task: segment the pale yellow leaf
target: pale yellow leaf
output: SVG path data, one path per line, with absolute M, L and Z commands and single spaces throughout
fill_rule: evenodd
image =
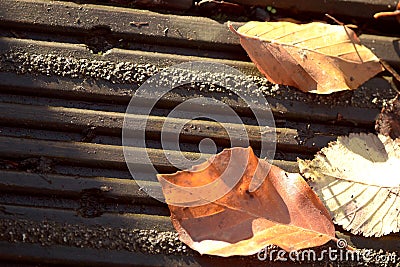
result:
M 362 134 L 351 134 L 347 137 L 339 137 L 337 141 L 333 142 L 327 147 L 322 149 L 311 162 L 298 159 L 300 171 L 308 180 L 310 185 L 319 196 L 329 211 L 334 222 L 355 234 L 361 233 L 365 236 L 380 236 L 400 231 L 400 173 L 400 145 L 387 136 L 361 133 Z
M 378 58 L 366 47 L 362 45 L 354 32 L 349 28 L 338 25 L 330 25 L 318 22 L 303 24 L 297 24 L 289 22 L 256 22 L 252 21 L 239 28 L 237 32 L 230 24 L 230 30 L 239 35 L 241 44 L 260 71 L 273 83 L 289 85 L 296 87 L 305 92 L 324 94 L 345 90 L 354 89 L 375 75 L 383 70 Z

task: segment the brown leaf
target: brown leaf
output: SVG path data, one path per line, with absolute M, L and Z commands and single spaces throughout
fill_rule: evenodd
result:
M 348 230 L 355 234 L 361 233 L 365 236 L 380 236 L 400 231 L 400 177 L 399 173 L 400 159 L 400 145 L 388 137 L 379 135 L 360 133 L 362 134 L 351 134 L 347 137 L 339 137 L 337 141 L 330 143 L 329 147 L 323 148 L 312 161 L 298 160 L 300 171 L 305 177 L 310 179 L 309 183 L 317 193 L 328 209 L 335 223 L 342 225 L 344 229 Z
M 265 160 L 258 159 L 250 147 L 227 149 L 211 158 L 205 163 L 186 171 L 182 171 L 169 175 L 158 175 L 167 203 L 179 199 L 178 191 L 171 190 L 167 183 L 188 187 L 207 185 L 220 178 L 225 170 L 231 175 L 240 174 L 240 179 L 227 194 L 210 203 L 193 207 L 184 207 L 169 205 L 172 222 L 179 234 L 180 239 L 190 247 L 203 254 L 209 254 L 222 256 L 241 255 L 250 255 L 256 253 L 269 244 L 275 244 L 288 251 L 295 250 L 322 245 L 335 237 L 335 232 L 331 219 L 326 209 L 316 195 L 299 174 L 287 173 L 275 166 L 271 165 Z M 255 191 L 249 190 L 253 179 L 263 182 Z M 235 162 L 247 162 L 245 169 Z M 200 198 L 207 198 L 207 194 L 203 194 Z M 229 163 L 232 159 L 233 165 Z
M 230 25 L 231 31 L 239 35 L 241 44 L 260 71 L 273 83 L 294 86 L 305 92 L 309 92 L 321 94 L 327 94 L 338 91 L 354 89 L 375 75 L 383 70 L 378 58 L 367 48 L 361 44 L 354 32 L 349 28 L 338 25 L 330 25 L 318 22 L 300 25 L 288 22 L 248 22 L 237 31 Z
M 400 138 L 400 105 L 399 94 L 397 96 L 383 107 L 381 112 L 377 118 L 375 128 L 377 132 L 385 136 L 389 136 L 393 139 Z

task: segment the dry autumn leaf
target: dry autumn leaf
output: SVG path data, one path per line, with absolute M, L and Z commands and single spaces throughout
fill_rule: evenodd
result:
M 330 25 L 318 22 L 301 25 L 289 22 L 248 22 L 236 31 L 230 24 L 231 31 L 239 35 L 241 44 L 257 67 L 272 83 L 282 84 L 296 87 L 303 91 L 321 94 L 327 94 L 338 91 L 354 89 L 383 70 L 378 58 L 367 48 L 361 44 L 355 33 L 347 27 L 338 25 Z
M 233 188 L 225 195 L 211 203 L 193 207 L 184 207 L 169 205 L 172 222 L 179 234 L 180 239 L 190 247 L 202 254 L 225 256 L 255 254 L 269 244 L 275 244 L 288 251 L 295 250 L 322 245 L 335 237 L 335 230 L 328 212 L 316 195 L 299 174 L 287 173 L 275 166 L 271 165 L 265 160 L 258 159 L 250 147 L 227 149 L 212 157 L 208 161 L 189 170 L 167 175 L 158 175 L 166 200 L 180 198 L 176 194 L 170 197 L 173 192 L 163 183 L 164 179 L 170 183 L 184 187 L 200 186 L 211 183 L 220 177 L 228 165 L 232 174 L 237 173 L 242 174 L 241 178 Z M 257 189 L 251 192 L 249 188 L 252 178 L 263 182 Z M 226 165 L 231 160 L 248 163 L 244 170 L 240 164 Z
M 382 135 L 389 136 L 393 139 L 400 138 L 400 105 L 399 94 L 397 96 L 383 107 L 381 112 L 378 117 L 375 127 L 376 131 Z
M 393 232 L 400 232 L 400 177 L 399 173 L 400 159 L 400 145 L 387 136 L 379 135 L 360 133 L 362 134 L 351 134 L 347 137 L 339 137 L 337 141 L 333 142 L 327 147 L 322 149 L 312 161 L 298 160 L 300 171 L 305 177 L 310 179 L 309 183 L 320 197 L 332 215 L 334 222 L 355 234 L 362 233 L 366 237 L 374 236 L 378 237 Z

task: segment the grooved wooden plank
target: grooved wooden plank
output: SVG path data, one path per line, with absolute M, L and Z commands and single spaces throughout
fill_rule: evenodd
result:
M 89 251 L 93 249 L 86 247 L 82 247 L 78 249 L 71 246 L 66 247 L 62 245 L 42 246 L 38 244 L 29 244 L 21 242 L 22 237 L 17 237 L 15 242 L 19 249 L 15 250 L 4 250 L 5 246 L 10 244 L 3 241 L 0 242 L 1 251 L 6 253 L 0 253 L 1 260 L 35 262 L 41 259 L 43 263 L 51 263 L 58 264 L 58 255 L 63 255 L 67 261 L 76 264 L 82 263 L 85 264 L 91 263 L 102 264 L 103 257 L 99 258 L 99 254 L 103 249 L 96 249 L 93 254 Z M 0 219 L 19 218 L 23 215 L 30 217 L 30 221 L 17 221 L 17 224 L 24 225 L 20 228 L 29 228 L 28 223 L 44 222 L 54 228 L 53 222 L 60 222 L 67 225 L 73 229 L 77 227 L 82 228 L 89 227 L 92 231 L 96 231 L 92 226 L 96 227 L 96 223 L 103 222 L 97 226 L 104 227 L 110 227 L 110 225 L 104 224 L 104 218 L 92 218 L 97 220 L 82 218 L 73 218 L 73 212 L 68 212 L 51 210 L 29 209 L 18 207 L 7 206 L 2 209 L 9 214 L 5 215 L 0 213 Z M 156 258 L 161 255 L 165 258 L 177 258 L 190 260 L 189 263 L 198 261 L 203 267 L 209 264 L 221 266 L 230 266 L 231 263 L 235 266 L 240 266 L 244 263 L 251 264 L 251 266 L 265 266 L 266 262 L 249 257 L 233 257 L 227 258 L 204 256 L 198 256 L 197 254 L 189 253 L 191 254 L 182 256 L 172 255 L 155 254 L 156 264 L 160 259 Z M 359 247 L 373 248 L 382 249 L 398 248 L 398 237 L 392 235 L 385 238 L 365 238 L 336 232 L 340 237 L 348 239 L 350 244 Z M 116 225 L 112 225 L 113 229 L 124 228 L 125 233 L 135 226 L 120 224 L 116 221 Z M 127 258 L 123 256 L 129 254 L 123 250 L 117 250 L 107 250 L 107 253 L 118 254 L 120 258 Z M 58 248 L 62 248 L 64 253 L 49 253 L 44 255 L 41 253 Z M 109 256 L 107 266 L 112 266 L 113 263 L 118 265 L 121 262 Z M 129 252 L 133 265 L 134 259 L 139 253 L 135 252 Z M 70 250 L 78 253 L 77 257 L 68 254 Z M 79 252 L 82 252 L 86 257 L 81 259 Z M 173 230 L 171 225 L 163 231 Z M 163 228 L 160 220 L 159 225 L 155 229 Z M 271 263 L 267 262 L 269 266 L 276 266 Z M 278 263 L 278 266 L 285 266 L 285 264 Z M 143 228 L 147 230 L 152 228 Z M 148 216 L 152 218 L 156 216 Z M 63 214 L 66 217 L 62 218 Z M 164 265 L 168 264 L 163 262 Z M 166 220 L 170 220 L 165 217 Z M 158 221 L 154 220 L 154 223 Z
M 17 75 L 12 73 L 0 72 L 0 89 L 7 92 L 19 92 L 25 94 L 58 97 L 62 98 L 77 99 L 88 101 L 100 101 L 102 102 L 128 104 L 133 93 L 127 85 L 119 85 L 98 81 L 94 84 L 89 81 L 80 80 L 72 81 L 69 79 L 60 77 L 56 79 L 50 77 L 27 75 Z M 342 106 L 332 107 L 327 105 L 321 104 L 302 102 L 291 100 L 282 100 L 271 97 L 266 97 L 269 103 L 274 116 L 287 120 L 311 121 L 339 125 L 351 125 L 363 127 L 373 127 L 376 116 L 379 114 L 380 110 L 376 109 L 346 106 Z M 172 108 L 188 99 L 182 96 L 172 95 L 167 98 L 163 98 L 157 103 L 157 107 L 162 108 Z M 240 116 L 246 116 L 249 112 L 249 108 L 242 103 L 232 99 L 224 99 Z M 369 83 L 373 84 L 374 78 Z M 382 81 L 378 78 L 377 82 Z M 339 115 L 342 119 L 338 120 Z
M 41 156 L 53 158 L 59 162 L 75 164 L 79 166 L 94 166 L 106 168 L 126 169 L 126 165 L 121 146 L 105 145 L 93 144 L 89 143 L 71 142 L 46 141 L 42 140 L 33 140 L 21 138 L 13 138 L 0 136 L 0 147 L 1 155 L 15 158 L 32 157 L 39 157 Z M 147 152 L 153 161 L 153 164 L 161 169 L 168 171 L 173 170 L 161 150 L 151 149 L 147 149 Z M 141 166 L 146 153 L 146 149 L 131 148 L 132 154 L 131 163 Z M 193 158 L 194 155 L 191 153 L 187 153 L 186 157 Z
M 395 66 L 400 67 L 400 38 L 372 35 L 363 34 L 360 37 L 361 42 L 366 46 L 372 50 L 379 58 Z
M 189 109 L 186 113 L 180 114 L 185 118 L 177 118 L 129 114 L 129 128 L 132 132 L 146 128 L 146 137 L 157 139 L 161 137 L 161 131 L 168 136 L 180 135 L 180 141 L 194 143 L 198 142 L 204 138 L 210 138 L 215 141 L 217 145 L 228 147 L 233 142 L 238 142 L 244 138 L 248 139 L 251 145 L 256 149 L 260 146 L 262 134 L 269 141 L 275 142 L 275 140 L 270 140 L 273 136 L 273 129 L 256 126 L 223 122 L 218 122 L 199 120 L 189 120 L 194 116 Z M 35 128 L 56 130 L 60 129 L 80 132 L 91 127 L 95 127 L 96 134 L 107 134 L 121 136 L 124 117 L 124 113 L 108 112 L 61 107 L 41 106 L 23 105 L 4 103 L 0 103 L 0 123 L 8 126 L 12 125 Z M 275 128 L 278 149 L 294 151 L 314 152 L 334 139 L 331 133 L 319 133 L 315 136 L 307 138 L 299 147 L 298 135 L 299 136 L 297 129 L 283 128 Z M 140 114 L 140 107 L 136 107 L 135 111 Z M 211 106 L 209 110 L 218 110 Z M 163 129 L 163 125 L 169 126 Z M 224 117 L 225 121 L 230 118 Z M 242 131 L 245 129 L 247 134 Z
M 379 109 L 365 108 L 359 108 L 348 106 L 342 106 L 333 108 L 323 104 L 319 105 L 297 101 L 285 100 L 277 100 L 272 98 L 268 98 L 268 101 L 274 114 L 278 118 L 298 120 L 313 122 L 318 122 L 339 125 L 351 125 L 361 127 L 367 127 L 372 128 L 375 122 L 376 117 L 380 111 Z
M 130 84 L 114 84 L 99 80 L 94 83 L 91 79 L 74 79 L 72 82 L 69 78 L 57 77 L 58 78 L 29 75 L 18 75 L 6 72 L 0 72 L 0 86 L 5 90 L 18 91 L 30 94 L 44 94 L 61 97 L 71 97 L 89 100 L 103 101 L 123 103 L 127 103 L 134 92 L 135 86 Z M 333 104 L 318 104 L 307 98 L 296 100 L 277 99 L 273 96 L 267 96 L 275 116 L 298 120 L 312 119 L 316 121 L 347 125 L 351 124 L 372 127 L 376 116 L 381 110 L 373 108 L 360 108 L 349 106 L 337 106 Z M 200 58 L 172 55 L 156 54 L 149 52 L 118 50 L 112 51 L 104 56 L 95 56 L 76 45 L 57 46 L 50 42 L 19 40 L 4 38 L 0 43 L 0 49 L 4 54 L 8 51 L 20 51 L 30 53 L 37 53 L 37 52 L 54 54 L 68 57 L 72 55 L 77 58 L 92 58 L 96 60 L 110 60 L 117 63 L 120 58 L 137 63 L 153 63 L 157 66 L 169 66 L 176 63 L 194 60 L 200 60 Z M 213 62 L 228 64 L 248 74 L 253 74 L 255 70 L 254 65 L 244 62 L 225 60 L 213 60 Z M 382 78 L 374 78 L 361 86 L 376 91 L 377 89 L 391 91 L 391 85 Z M 170 96 L 165 102 L 165 107 L 170 108 L 186 99 L 174 96 Z M 229 99 L 231 106 L 237 110 L 247 110 L 243 104 L 235 100 Z M 368 94 L 366 98 L 356 98 L 352 100 L 356 104 L 360 101 L 367 101 Z M 342 120 L 336 121 L 340 113 Z
M 82 79 L 74 79 L 59 77 L 50 77 L 42 75 L 20 75 L 9 72 L 0 72 L 0 90 L 3 92 L 18 93 L 31 96 L 44 96 L 60 98 L 68 100 L 72 99 L 74 100 L 104 102 L 119 104 L 128 105 L 133 93 L 131 84 L 113 84 L 103 81 L 99 81 L 94 84 L 89 81 Z
M 49 173 L 34 173 L 0 170 L 0 220 L 14 222 L 27 221 L 26 231 L 32 226 L 28 223 L 47 221 L 89 229 L 85 234 L 90 235 L 91 230 L 107 226 L 116 231 L 125 230 L 157 229 L 161 231 L 173 231 L 169 217 L 149 214 L 167 215 L 166 205 L 157 202 L 146 195 L 134 181 L 130 180 L 121 146 L 79 142 L 45 141 L 37 129 L 50 129 L 56 134 L 62 131 L 75 134 L 93 126 L 97 132 L 118 140 L 114 144 L 119 144 L 123 117 L 122 107 L 127 105 L 139 83 L 127 84 L 119 80 L 116 84 L 88 76 L 73 78 L 52 73 L 49 77 L 34 72 L 23 75 L 0 71 L 0 124 L 7 126 L 7 131 L 0 131 L 0 158 L 10 160 L 34 157 L 47 157 L 58 167 L 76 167 L 77 176 L 60 175 Z M 151 48 L 159 53 L 113 49 L 102 55 L 93 54 L 83 45 L 4 38 L 0 38 L 0 54 L 14 52 L 41 55 L 51 54 L 65 58 L 97 61 L 128 62 L 153 65 L 160 68 L 183 62 L 198 60 L 228 64 L 242 71 L 247 75 L 261 76 L 252 63 L 240 61 L 245 53 L 239 44 L 239 40 L 227 30 L 226 24 L 221 24 L 206 18 L 161 14 L 153 12 L 128 9 L 42 0 L 0 0 L 0 27 L 2 31 L 34 32 L 49 36 L 49 40 L 63 40 L 65 36 L 79 35 L 75 40 L 82 40 L 102 29 L 105 39 L 122 39 L 126 42 L 134 42 L 143 49 Z M 40 239 L 34 244 L 23 243 L 23 232 L 14 231 L 19 235 L 17 243 L 0 241 L 0 260 L 17 263 L 62 265 L 137 266 L 244 266 L 287 265 L 260 261 L 253 258 L 224 258 L 201 256 L 153 255 L 110 248 L 97 250 L 72 244 L 65 246 L 60 245 L 40 246 Z M 338 131 L 333 130 L 330 137 L 324 134 L 337 125 L 348 130 L 371 131 L 378 109 L 324 104 L 305 98 L 283 99 L 276 96 L 267 98 L 277 119 L 291 122 L 283 124 L 288 128 L 278 128 L 278 147 L 288 150 L 313 153 L 317 149 L 336 137 Z M 362 0 L 311 1 L 299 4 L 292 1 L 273 1 L 251 0 L 265 3 L 270 1 L 275 7 L 290 8 L 312 12 L 326 12 L 347 15 L 355 11 L 347 7 L 356 7 L 354 17 L 369 18 L 374 10 L 388 2 L 398 1 L 370 0 L 367 4 Z M 182 141 L 192 144 L 205 137 L 214 139 L 225 145 L 227 138 L 222 126 L 234 128 L 235 138 L 239 138 L 237 125 L 220 124 L 198 120 L 182 134 Z M 121 209 L 110 209 L 100 216 L 93 218 L 82 218 L 74 208 L 79 207 L 83 191 L 99 191 L 111 204 L 120 205 Z M 178 118 L 166 120 L 162 115 L 191 96 L 175 94 L 162 99 L 157 106 L 157 114 L 150 116 L 149 136 L 157 142 L 162 124 L 166 122 L 176 126 L 183 121 Z M 399 66 L 398 38 L 363 35 L 360 39 L 381 57 L 390 63 Z M 377 249 L 399 250 L 399 235 L 395 234 L 381 238 L 365 238 L 351 235 L 338 228 L 338 236 L 347 238 L 351 244 L 360 247 L 373 247 Z M 177 156 L 178 151 L 168 151 L 131 147 L 132 163 L 141 166 L 147 151 L 156 167 L 164 172 L 176 171 L 166 158 L 164 153 Z M 241 102 L 223 95 L 227 103 L 242 117 L 250 118 L 249 109 Z M 18 129 L 14 136 L 24 131 L 24 127 L 38 131 L 34 139 L 6 136 L 11 130 Z M 273 161 L 277 165 L 290 172 L 298 172 L 297 163 L 288 161 Z M 211 59 L 184 55 L 194 55 L 197 48 L 204 55 L 211 50 L 213 56 L 235 60 Z M 256 126 L 246 125 L 251 139 L 257 145 L 259 130 Z M 133 128 L 142 128 L 145 115 L 134 114 Z M 85 169 L 95 168 L 100 177 L 85 177 L 79 166 Z M 74 205 L 45 205 L 53 197 L 58 202 L 69 201 Z M 155 175 L 147 173 L 138 173 L 135 178 L 147 181 Z M 57 103 L 42 104 L 43 98 L 58 97 Z M 299 135 L 305 135 L 305 142 L 301 148 L 296 138 Z M 126 179 L 112 178 L 112 172 L 121 172 Z M 197 158 L 199 153 L 183 152 L 187 158 Z M 39 96 L 37 102 L 28 103 L 31 96 Z M 88 101 L 87 106 L 74 106 L 80 101 Z M 307 126 L 305 130 L 295 127 L 295 123 Z M 357 7 L 371 6 L 365 13 Z M 377 83 L 381 91 L 387 89 L 383 83 Z M 132 209 L 124 211 L 123 205 L 131 205 Z M 114 241 L 110 235 L 104 238 L 108 242 Z M 61 34 L 59 39 L 51 39 L 54 34 Z M 89 201 L 99 204 L 100 200 L 95 198 Z M 145 22 L 142 26 L 130 22 Z M 314 124 L 320 130 L 312 132 Z M 148 181 L 149 186 L 159 186 Z M 366 87 L 376 86 L 371 82 Z M 15 98 L 25 98 L 19 102 Z M 310 5 L 319 3 L 320 7 Z M 105 104 L 96 106 L 98 102 Z
M 96 190 L 102 193 L 104 197 L 127 201 L 128 200 L 142 203 L 149 199 L 149 196 L 143 192 L 134 180 L 99 177 L 75 177 L 45 173 L 32 173 L 17 171 L 8 171 L 0 170 L 0 190 L 15 192 L 22 192 L 36 194 L 51 194 L 68 197 L 77 197 L 86 190 Z M 157 186 L 147 182 L 148 186 Z M 146 202 L 154 204 L 151 200 Z M 144 180 L 140 183 L 146 183 Z
M 76 226 L 87 227 L 111 227 L 115 229 L 121 228 L 126 229 L 155 229 L 159 231 L 173 231 L 173 227 L 169 218 L 165 216 L 161 216 L 137 214 L 127 214 L 121 215 L 105 213 L 101 217 L 89 218 L 84 218 L 76 215 L 75 211 L 36 208 L 31 208 L 7 205 L 3 205 L 0 214 L 0 220 L 26 220 L 34 222 L 41 222 L 45 221 L 49 223 L 53 222 L 58 223 L 65 224 L 72 227 Z M 358 248 L 364 248 L 385 249 L 391 251 L 395 251 L 400 249 L 399 234 L 391 234 L 387 236 L 378 238 L 372 237 L 366 237 L 354 235 L 342 230 L 337 230 L 336 233 L 339 238 L 344 238 L 348 240 L 349 244 Z M 251 259 L 246 257 L 242 259 L 249 261 Z M 230 258 L 234 259 L 235 257 Z
M 331 15 L 339 15 L 372 19 L 374 14 L 381 11 L 392 11 L 397 5 L 397 0 L 324 0 L 315 0 L 303 1 L 281 0 L 278 1 L 274 0 L 231 0 L 229 1 L 246 5 L 269 6 L 286 10 L 290 9 L 292 13 L 299 12 L 304 12 L 327 13 Z
M 181 266 L 202 266 L 193 262 L 193 258 L 189 260 L 193 263 L 187 264 L 185 262 L 188 257 L 184 257 L 172 256 L 168 257 L 163 255 L 150 255 L 138 252 L 118 251 L 104 250 L 79 248 L 67 246 L 57 246 L 45 247 L 38 244 L 10 243 L 4 241 L 0 243 L 0 260 L 3 262 L 8 261 L 22 264 L 31 263 L 36 265 L 39 264 L 51 265 L 96 266 L 176 266 L 175 264 L 180 263 Z
M 111 192 L 115 189 L 110 186 L 118 184 L 111 178 L 100 186 L 96 187 L 90 187 L 90 179 L 96 179 L 99 177 L 69 177 L 40 173 L 40 177 L 32 175 L 20 175 L 8 173 L 4 181 L 0 182 L 0 210 L 9 205 L 37 209 L 60 210 L 74 212 L 75 216 L 79 216 L 85 218 L 92 218 L 102 216 L 105 214 L 138 215 L 144 215 L 169 216 L 169 209 L 165 204 L 147 195 L 138 197 L 137 192 L 133 191 L 131 196 L 127 195 L 122 195 L 117 185 L 115 193 Z M 69 182 L 75 178 L 79 179 L 83 185 L 81 190 L 77 184 L 72 181 L 72 186 L 67 186 L 61 182 Z M 39 181 L 40 178 L 47 181 L 56 183 L 54 187 L 47 186 Z M 12 181 L 9 177 L 22 178 L 21 180 L 16 180 Z M 152 190 L 156 188 L 146 187 Z M 38 185 L 33 183 L 38 181 Z M 67 191 L 62 188 L 67 187 Z M 135 218 L 130 218 L 134 222 Z M 32 178 L 30 181 L 26 178 Z
M 177 40 L 186 46 L 205 47 L 211 48 L 210 43 L 212 43 L 215 49 L 220 48 L 222 43 L 226 48 L 226 44 L 238 44 L 234 35 L 226 35 L 230 32 L 227 27 L 218 27 L 212 31 L 206 30 L 203 26 L 218 25 L 218 23 L 208 18 L 196 17 L 188 17 L 186 18 L 174 15 L 166 15 L 148 11 L 93 5 L 80 5 L 73 3 L 66 2 L 30 1 L 18 1 L 2 0 L 0 3 L 3 11 L 0 15 L 1 24 L 6 25 L 19 24 L 20 26 L 29 24 L 37 29 L 43 30 L 44 25 L 47 29 L 46 30 L 81 33 L 89 31 L 97 26 L 104 26 L 128 39 L 133 39 L 151 42 L 158 42 L 163 38 L 163 43 L 174 44 Z M 146 22 L 147 24 L 140 27 L 135 26 L 130 22 Z M 221 35 L 229 38 L 226 39 L 220 38 Z M 27 10 L 31 12 L 24 12 Z M 39 14 L 46 14 L 45 16 Z
M 36 157 L 48 157 L 63 163 L 75 164 L 78 166 L 92 166 L 106 168 L 127 169 L 121 146 L 105 145 L 87 143 L 73 142 L 46 141 L 42 140 L 33 140 L 21 138 L 8 137 L 0 136 L 0 153 L 1 157 L 13 158 Z M 165 154 L 169 154 L 171 157 L 180 158 L 180 151 L 164 151 L 159 149 L 130 147 L 126 150 L 132 155 L 129 159 L 129 163 L 139 167 L 148 167 L 143 161 L 147 154 L 155 167 L 160 171 L 170 172 L 177 170 L 169 162 Z M 289 171 L 294 171 L 298 170 L 297 163 L 277 160 L 273 163 Z M 190 152 L 181 152 L 187 159 L 195 159 L 199 158 L 199 154 Z M 212 156 L 210 155 L 203 155 L 206 157 Z M 187 169 L 192 166 L 186 166 Z
M 191 256 L 184 256 L 156 254 L 152 255 L 134 252 L 112 250 L 66 247 L 68 246 L 59 246 L 45 247 L 35 244 L 12 243 L 0 242 L 0 250 L 4 253 L 0 253 L 0 260 L 5 261 L 5 260 L 18 263 L 30 263 L 52 265 L 60 266 L 65 264 L 69 266 L 93 266 L 118 267 L 125 266 L 144 266 L 148 267 L 153 266 L 167 267 L 184 266 L 189 266 L 194 267 L 199 266 L 208 267 L 219 266 L 223 267 L 238 266 L 244 266 L 249 263 L 252 266 L 265 266 L 265 262 L 260 261 L 255 258 L 232 257 L 228 258 L 195 255 Z M 268 266 L 286 266 L 281 263 L 272 262 L 268 262 Z
M 97 226 L 99 225 L 107 227 L 120 227 L 132 229 L 156 229 L 160 231 L 171 231 L 173 228 L 169 217 L 165 216 L 126 213 L 122 214 L 104 213 L 100 216 L 89 218 L 78 216 L 75 210 L 54 209 L 30 207 L 11 205 L 1 205 L 0 219 L 10 219 L 14 220 L 21 219 L 26 219 L 34 221 L 39 221 L 47 220 L 61 223 L 74 224 L 81 224 L 87 226 Z
M 253 63 L 232 59 L 226 59 L 212 58 L 189 55 L 183 55 L 175 54 L 175 48 L 171 49 L 170 53 L 162 53 L 147 51 L 131 50 L 114 48 L 103 54 L 95 54 L 89 51 L 85 45 L 79 44 L 61 43 L 27 39 L 18 39 L 6 37 L 2 37 L 0 40 L 0 53 L 18 52 L 27 53 L 31 55 L 43 54 L 51 54 L 59 56 L 76 58 L 77 59 L 100 60 L 107 60 L 115 62 L 127 61 L 139 64 L 151 64 L 155 65 L 159 68 L 170 67 L 168 66 L 190 61 L 199 61 L 214 62 L 233 66 L 248 75 L 256 75 L 261 76 L 257 69 Z
M 9 27 L 24 27 L 28 25 L 41 31 L 61 31 L 77 34 L 87 33 L 98 27 L 107 27 L 110 31 L 124 39 L 171 45 L 178 45 L 225 51 L 233 51 L 237 53 L 244 53 L 240 47 L 238 38 L 228 31 L 227 24 L 221 24 L 208 18 L 170 15 L 161 14 L 148 11 L 90 5 L 79 5 L 72 3 L 22 0 L 18 1 L 8 0 L 1 0 L 0 4 L 4 11 L 0 15 L 0 24 Z M 368 2 L 355 0 L 351 1 L 345 0 L 328 1 L 316 0 L 298 3 L 290 0 L 281 1 L 261 0 L 254 0 L 245 4 L 270 5 L 293 10 L 345 15 L 362 17 L 372 19 L 374 13 L 386 10 L 392 10 L 397 4 L 396 0 L 376 0 Z M 376 53 L 386 60 L 397 66 L 400 66 L 398 47 L 392 44 L 398 42 L 398 38 L 390 37 L 382 39 L 378 36 L 365 35 L 360 37 L 362 42 L 375 49 Z M 147 26 L 137 27 L 130 25 L 132 21 L 148 22 Z M 378 46 L 372 43 L 377 39 L 384 43 Z M 397 55 L 394 59 L 391 55 Z M 118 16 L 118 20 L 113 19 Z
M 96 127 L 96 132 L 100 134 L 121 135 L 124 117 L 124 113 L 98 111 L 99 110 L 94 110 L 48 106 L 40 106 L 4 103 L 0 103 L 0 110 L 2 111 L 0 117 L 4 125 L 10 125 L 34 128 L 56 130 L 61 128 L 64 131 L 76 131 L 80 132 L 85 129 L 92 127 Z M 137 115 L 137 119 L 140 121 L 146 120 L 146 117 L 142 115 Z

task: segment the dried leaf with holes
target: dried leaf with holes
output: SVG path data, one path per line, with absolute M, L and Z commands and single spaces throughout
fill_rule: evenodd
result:
M 300 171 L 309 181 L 310 186 L 315 190 L 330 212 L 334 222 L 355 234 L 362 234 L 367 237 L 374 236 L 378 237 L 393 232 L 400 232 L 400 176 L 399 172 L 400 160 L 400 145 L 387 136 L 361 133 L 362 134 L 351 134 L 347 137 L 340 137 L 327 147 L 321 150 L 312 161 L 298 160 Z
M 381 112 L 378 117 L 375 127 L 376 131 L 382 135 L 389 136 L 393 139 L 400 138 L 400 105 L 399 94 L 394 99 L 390 101 L 383 107 Z
M 322 245 L 335 237 L 335 230 L 328 212 L 316 195 L 299 174 L 287 173 L 279 168 L 270 164 L 265 160 L 258 159 L 254 154 L 251 148 L 230 148 L 212 157 L 206 162 L 186 171 L 182 171 L 169 175 L 158 175 L 166 199 L 170 209 L 172 222 L 179 234 L 180 239 L 190 247 L 202 254 L 225 256 L 255 254 L 269 244 L 275 244 L 288 251 L 300 249 Z M 225 171 L 231 176 L 241 175 L 239 180 L 228 193 L 213 202 L 198 206 L 188 207 L 175 206 L 169 203 L 179 200 L 179 191 L 172 190 L 165 182 L 189 188 L 209 184 L 220 178 Z M 252 178 L 261 182 L 258 188 L 251 191 Z M 206 194 L 197 197 L 207 198 Z
M 305 92 L 310 92 L 320 94 L 327 94 L 338 91 L 354 89 L 383 70 L 378 58 L 367 48 L 361 44 L 355 33 L 347 27 L 338 25 L 330 25 L 318 22 L 301 25 L 289 22 L 248 22 L 236 31 L 230 24 L 231 31 L 239 35 L 241 44 L 260 71 L 273 83 L 293 86 Z

